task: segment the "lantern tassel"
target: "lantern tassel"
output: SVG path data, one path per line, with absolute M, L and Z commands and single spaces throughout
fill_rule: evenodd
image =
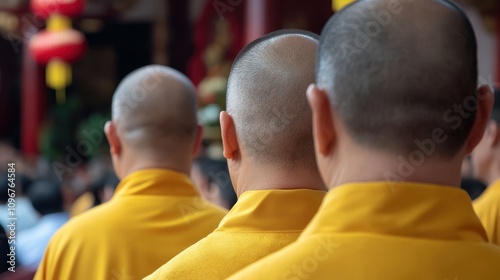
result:
M 56 100 L 58 105 L 62 105 L 65 104 L 66 100 L 66 92 L 64 88 L 60 89 L 56 89 Z
M 56 96 L 57 102 L 60 106 L 65 103 L 66 97 L 65 88 L 70 84 L 72 79 L 72 75 L 71 66 L 63 60 L 58 59 L 54 59 L 47 64 L 46 82 L 48 86 L 56 91 Z
M 53 14 L 55 15 L 51 15 L 47 22 L 47 30 L 54 31 L 54 32 L 66 30 L 70 28 L 72 26 L 70 18 L 66 16 L 58 14 Z

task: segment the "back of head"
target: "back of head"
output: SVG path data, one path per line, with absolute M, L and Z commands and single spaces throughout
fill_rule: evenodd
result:
M 442 129 L 442 134 L 448 136 L 446 143 L 437 146 L 435 155 L 445 158 L 454 157 L 466 142 L 474 121 L 477 102 L 475 95 L 477 84 L 477 49 L 475 36 L 471 24 L 463 12 L 452 1 L 442 0 L 403 1 L 377 0 L 360 0 L 350 5 L 332 17 L 322 31 L 318 57 L 317 82 L 319 87 L 328 91 L 332 106 L 353 139 L 361 145 L 391 153 L 408 154 L 417 148 L 414 141 L 430 138 L 435 129 Z
M 258 163 L 269 164 L 286 168 L 299 168 L 316 169 L 312 133 L 311 114 L 306 97 L 306 89 L 314 80 L 314 68 L 317 50 L 318 38 L 316 34 L 298 30 L 283 30 L 268 34 L 247 45 L 240 53 L 233 64 L 228 81 L 227 100 L 227 111 L 233 117 L 239 142 L 245 154 Z
M 28 193 L 28 196 L 35 210 L 43 216 L 54 213 L 63 212 L 64 203 L 62 194 L 61 189 L 59 185 L 53 182 L 49 181 L 35 181 L 32 185 Z
M 196 112 L 197 108 L 194 85 L 181 73 L 168 67 L 155 65 L 140 68 L 126 76 L 118 87 L 113 97 L 112 108 L 112 118 L 118 125 L 118 131 L 124 142 L 137 152 L 174 153 L 183 145 L 191 147 L 195 137 L 197 126 Z

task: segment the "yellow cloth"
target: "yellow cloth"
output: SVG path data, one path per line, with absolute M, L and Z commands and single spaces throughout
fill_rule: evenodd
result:
M 149 169 L 135 172 L 122 180 L 117 188 L 114 196 L 110 201 L 74 217 L 56 233 L 50 242 L 34 279 L 86 280 L 139 279 L 149 274 L 180 252 L 207 235 L 215 229 L 225 214 L 224 210 L 203 201 L 187 176 L 177 172 L 160 169 Z
M 486 230 L 488 236 L 490 241 L 491 242 L 497 245 L 500 245 L 500 179 L 489 186 L 481 196 L 477 198 L 474 202 L 474 208 L 478 216 Z
M 334 11 L 338 11 L 344 7 L 355 1 L 353 0 L 332 0 L 332 7 Z
M 242 194 L 238 201 L 214 232 L 184 251 L 145 279 L 201 279 L 205 280 L 214 279 L 222 279 L 234 273 L 249 264 L 295 241 L 317 211 L 326 192 L 304 189 L 300 190 L 263 190 L 247 191 Z
M 88 192 L 86 192 L 76 199 L 71 208 L 70 215 L 70 217 L 73 217 L 86 211 L 90 209 L 94 206 L 94 197 L 92 193 Z
M 488 244 L 485 231 L 473 210 L 471 202 L 467 194 L 458 188 L 414 183 L 403 183 L 374 182 L 372 183 L 355 183 L 336 187 L 328 193 L 317 214 L 295 243 L 247 267 L 228 279 L 331 279 L 354 280 L 413 280 L 417 279 L 436 280 L 500 280 L 500 247 Z

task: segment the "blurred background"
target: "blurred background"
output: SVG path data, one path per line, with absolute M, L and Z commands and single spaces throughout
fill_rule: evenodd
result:
M 197 85 L 200 107 L 199 120 L 205 126 L 204 149 L 199 162 L 207 165 L 208 160 L 220 160 L 222 156 L 218 113 L 225 108 L 225 88 L 232 61 L 245 44 L 269 32 L 284 28 L 299 28 L 319 33 L 322 27 L 333 13 L 332 2 L 328 0 L 294 1 L 276 0 L 169 0 L 1 0 L 0 6 L 0 170 L 5 171 L 8 162 L 16 162 L 16 172 L 31 178 L 45 178 L 61 183 L 64 194 L 66 211 L 79 204 L 74 201 L 80 197 L 81 207 L 85 208 L 102 200 L 93 189 L 101 188 L 112 170 L 102 125 L 110 118 L 110 106 L 113 93 L 120 80 L 133 70 L 148 64 L 168 65 L 186 74 Z M 67 82 L 58 81 L 59 77 L 66 75 L 66 66 L 72 71 Z M 52 12 L 56 9 L 69 17 L 62 20 Z M 58 37 L 62 30 L 68 34 Z M 230 183 L 228 175 L 224 181 Z
M 107 156 L 107 144 L 103 136 L 102 125 L 110 116 L 111 97 L 119 81 L 132 70 L 148 64 L 161 64 L 170 66 L 188 75 L 198 87 L 201 111 L 200 120 L 207 128 L 206 133 L 207 145 L 218 141 L 218 113 L 225 105 L 225 81 L 233 59 L 246 43 L 268 32 L 283 28 L 299 28 L 318 32 L 332 13 L 331 2 L 323 0 L 303 1 L 292 1 L 192 0 L 188 1 L 136 0 L 86 0 L 84 11 L 73 19 L 73 28 L 85 36 L 87 48 L 82 57 L 72 64 L 72 82 L 66 89 L 64 103 L 57 103 L 56 91 L 46 86 L 45 75 L 48 68 L 39 62 L 29 50 L 29 42 L 36 33 L 47 28 L 45 20 L 32 12 L 29 0 L 1 0 L 0 8 L 0 139 L 4 145 L 13 147 L 21 154 L 28 165 L 39 164 L 42 158 L 46 163 L 63 162 L 68 154 L 76 153 L 75 161 L 87 162 Z M 216 147 L 208 150 L 211 157 L 220 157 L 220 150 Z
M 199 120 L 205 126 L 204 149 L 197 161 L 193 176 L 204 197 L 230 209 L 236 198 L 232 192 L 226 164 L 222 159 L 219 123 L 219 112 L 225 109 L 225 88 L 232 61 L 245 44 L 269 32 L 284 28 L 299 28 L 319 33 L 335 9 L 351 1 L 307 0 L 86 0 L 0 0 L 0 172 L 6 172 L 8 162 L 16 162 L 16 168 L 18 195 L 29 194 L 31 185 L 41 180 L 53 181 L 60 186 L 63 199 L 62 210 L 75 215 L 109 199 L 118 183 L 111 166 L 103 126 L 110 117 L 111 98 L 119 81 L 131 71 L 148 64 L 168 65 L 186 74 L 197 85 L 200 108 Z M 500 0 L 458 0 L 473 23 L 479 46 L 480 82 L 500 87 Z M 67 5 L 67 18 L 59 18 L 51 12 L 59 5 Z M 56 36 L 63 31 L 68 32 L 66 37 Z M 41 215 L 34 210 L 35 220 Z M 81 7 L 69 7 L 83 2 Z

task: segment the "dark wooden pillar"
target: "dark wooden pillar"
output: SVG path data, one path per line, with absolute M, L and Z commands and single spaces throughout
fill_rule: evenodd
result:
M 280 28 L 281 26 L 280 22 L 281 18 L 281 14 L 278 10 L 279 1 L 275 0 L 246 0 L 245 3 L 245 45 L 258 38 L 268 33 L 276 30 Z
M 19 125 L 18 121 L 19 117 L 18 113 L 19 107 L 17 107 L 17 101 L 14 97 L 13 83 L 15 83 L 15 62 L 16 54 L 13 50 L 11 43 L 6 39 L 0 36 L 0 53 L 3 57 L 0 61 L 0 138 L 5 138 L 14 142 L 20 139 L 14 139 L 18 135 L 14 135 L 14 127 L 18 127 Z
M 172 0 L 168 2 L 169 19 L 168 23 L 169 29 L 169 66 L 180 71 L 181 72 L 186 73 L 187 68 L 187 64 L 193 52 L 192 33 L 192 27 L 189 20 L 189 1 L 186 0 L 182 1 Z
M 30 156 L 34 156 L 38 155 L 38 141 L 41 124 L 45 115 L 46 105 L 46 89 L 44 75 L 44 68 L 36 63 L 29 53 L 27 48 L 27 44 L 24 43 L 22 53 L 22 79 L 21 114 L 21 149 L 24 155 Z

